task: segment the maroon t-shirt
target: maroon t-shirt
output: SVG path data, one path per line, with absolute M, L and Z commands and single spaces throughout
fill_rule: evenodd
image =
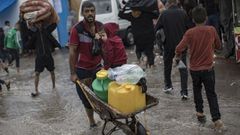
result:
M 78 61 L 75 66 L 76 68 L 80 68 L 90 70 L 97 68 L 100 65 L 101 61 L 101 55 L 97 56 L 93 56 L 91 53 L 92 47 L 93 46 L 92 42 L 93 38 L 90 34 L 87 24 L 83 21 L 77 24 L 72 28 L 69 41 L 69 45 L 72 46 L 77 46 L 79 54 L 78 55 Z M 102 28 L 102 24 L 101 23 L 96 21 L 95 25 L 96 31 L 97 32 Z M 78 29 L 82 29 L 80 33 Z
M 190 29 L 184 34 L 183 38 L 176 48 L 176 55 L 178 56 L 187 48 L 188 48 L 190 56 L 190 70 L 196 71 L 203 70 L 207 70 L 213 67 L 214 55 L 214 50 L 216 49 L 220 49 L 221 47 L 221 43 L 218 35 L 214 27 L 210 26 L 197 26 L 195 27 Z

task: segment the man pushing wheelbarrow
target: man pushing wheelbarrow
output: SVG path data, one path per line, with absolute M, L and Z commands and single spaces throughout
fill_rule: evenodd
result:
M 103 135 L 105 134 L 105 127 L 108 122 L 112 122 L 115 126 L 106 134 L 110 134 L 116 130 L 121 129 L 127 134 L 134 134 L 145 135 L 146 131 L 140 122 L 136 119 L 135 115 L 140 112 L 158 103 L 157 99 L 153 98 L 152 96 L 146 95 L 146 106 L 140 110 L 129 114 L 124 114 L 119 111 L 103 101 L 99 98 L 96 95 L 91 89 L 92 80 L 94 80 L 97 72 L 101 69 L 101 62 L 102 56 L 99 50 L 95 50 L 102 47 L 97 47 L 94 41 L 96 40 L 95 35 L 103 31 L 103 27 L 102 23 L 95 20 L 95 16 L 96 12 L 95 6 L 89 1 L 85 1 L 82 5 L 82 13 L 84 20 L 79 22 L 72 28 L 70 36 L 69 45 L 69 56 L 70 74 L 71 72 L 70 80 L 78 84 L 76 86 L 77 92 L 83 104 L 88 117 L 90 128 L 96 127 L 98 125 L 94 119 L 94 112 L 98 113 L 103 120 L 105 121 L 102 132 Z M 122 122 L 123 119 L 126 122 Z

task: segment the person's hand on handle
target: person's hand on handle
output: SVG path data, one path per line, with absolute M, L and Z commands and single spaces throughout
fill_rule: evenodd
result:
M 71 74 L 70 79 L 72 82 L 76 83 L 77 79 L 78 81 L 79 79 L 76 73 L 72 73 L 74 74 Z

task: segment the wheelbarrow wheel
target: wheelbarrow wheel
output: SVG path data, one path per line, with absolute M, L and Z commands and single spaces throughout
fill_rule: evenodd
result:
M 130 126 L 125 125 L 121 125 L 120 127 L 125 134 L 128 135 L 135 135 L 135 133 L 128 127 Z
M 138 121 L 139 122 L 135 122 L 131 123 L 130 127 L 131 129 L 135 134 L 136 135 L 148 135 L 147 132 L 147 131 L 143 125 Z
M 115 125 L 120 129 L 127 135 L 136 135 L 133 130 L 129 127 L 130 126 L 119 121 L 115 121 L 113 122 L 114 124 Z

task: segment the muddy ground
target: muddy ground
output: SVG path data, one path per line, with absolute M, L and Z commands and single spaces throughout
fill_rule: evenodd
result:
M 69 79 L 68 52 L 67 48 L 62 50 L 57 50 L 54 54 L 56 69 L 56 90 L 52 90 L 52 85 L 49 73 L 45 70 L 41 75 L 39 88 L 41 95 L 36 98 L 31 98 L 30 93 L 34 91 L 34 57 L 25 57 L 21 59 L 21 72 L 18 76 L 13 66 L 10 69 L 10 74 L 8 75 L 3 71 L 0 72 L 1 79 L 10 79 L 12 83 L 10 91 L 7 91 L 5 87 L 3 87 L 3 93 L 0 97 L 0 135 L 101 135 L 101 127 L 93 130 L 89 130 L 89 126 L 87 120 L 82 104 L 77 95 L 74 84 Z M 147 121 L 147 127 L 150 131 L 152 135 L 211 135 L 219 134 L 212 129 L 212 124 L 207 101 L 205 97 L 204 108 L 208 119 L 207 124 L 203 127 L 199 126 L 195 117 L 195 111 L 193 101 L 191 77 L 189 77 L 189 101 L 181 101 L 180 92 L 180 80 L 178 70 L 174 69 L 172 76 L 175 90 L 174 90 L 173 94 L 165 94 L 162 90 L 164 86 L 163 83 L 163 66 L 161 57 L 157 57 L 156 62 L 156 68 L 149 70 L 147 68 L 148 92 L 159 99 L 159 105 L 148 110 L 146 115 Z M 235 64 L 233 60 L 226 60 L 221 58 L 217 58 L 215 67 L 216 75 L 216 90 L 218 94 L 220 109 L 222 114 L 222 118 L 228 130 L 220 134 L 228 135 L 239 135 L 240 133 L 240 75 L 240 65 Z M 128 49 L 128 63 L 137 63 L 133 49 Z M 144 124 L 143 115 L 141 112 L 138 117 Z M 116 135 L 122 135 L 121 130 L 113 134 Z M 99 117 L 95 115 L 97 120 L 101 121 Z M 112 125 L 108 125 L 109 129 Z

